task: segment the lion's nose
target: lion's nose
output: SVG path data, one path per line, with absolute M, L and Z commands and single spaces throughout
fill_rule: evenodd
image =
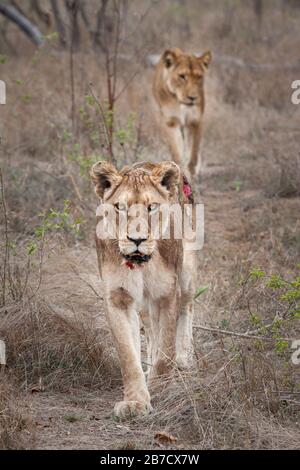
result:
M 197 96 L 188 96 L 188 99 L 191 101 L 195 101 L 197 98 Z
M 134 243 L 138 246 L 143 242 L 147 240 L 146 238 L 135 239 L 133 238 L 127 237 L 129 241 L 133 242 Z

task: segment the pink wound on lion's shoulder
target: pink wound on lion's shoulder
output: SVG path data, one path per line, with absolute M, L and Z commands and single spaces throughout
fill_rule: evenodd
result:
M 192 195 L 192 191 L 190 185 L 187 183 L 185 183 L 183 187 L 183 191 L 185 195 L 186 196 L 188 197 Z

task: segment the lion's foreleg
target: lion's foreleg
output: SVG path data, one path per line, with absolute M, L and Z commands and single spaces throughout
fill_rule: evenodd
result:
M 202 135 L 202 127 L 201 122 L 197 122 L 191 123 L 187 126 L 187 145 L 188 147 L 187 152 L 189 157 L 188 168 L 190 172 L 191 176 L 193 176 L 199 171 L 201 167 L 200 146 L 201 139 Z
M 164 125 L 166 139 L 168 143 L 172 156 L 174 162 L 180 165 L 184 157 L 184 141 L 183 134 L 181 130 L 179 125 L 175 124 L 172 122 L 166 122 Z
M 185 369 L 190 367 L 192 363 L 193 359 L 193 336 L 192 332 L 193 324 L 194 309 L 193 302 L 189 301 L 182 305 L 177 324 L 176 343 L 176 362 L 179 368 Z
M 181 297 L 180 310 L 177 323 L 176 342 L 176 363 L 181 368 L 188 368 L 191 366 L 193 359 L 193 326 L 194 308 L 193 295 L 195 291 L 196 256 L 193 251 L 184 251 L 184 262 L 183 271 L 181 277 Z
M 121 418 L 125 418 L 132 414 L 145 413 L 151 410 L 150 398 L 140 360 L 140 325 L 138 315 L 133 304 L 124 308 L 118 307 L 110 300 L 107 306 L 107 316 L 120 362 L 124 387 L 124 400 L 115 404 L 115 414 Z
M 150 318 L 149 311 L 147 310 L 143 310 L 140 312 L 140 316 L 144 330 L 146 342 L 147 351 L 146 366 L 146 373 L 145 371 L 146 376 L 149 374 L 151 369 L 153 358 L 154 341 L 152 328 Z

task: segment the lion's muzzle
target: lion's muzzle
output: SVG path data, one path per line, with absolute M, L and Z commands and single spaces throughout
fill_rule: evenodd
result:
M 127 240 L 119 240 L 119 247 L 121 255 L 125 258 L 126 261 L 130 261 L 132 263 L 140 265 L 149 261 L 150 260 L 155 249 L 155 241 L 150 239 L 146 239 L 144 238 L 138 239 L 127 237 Z

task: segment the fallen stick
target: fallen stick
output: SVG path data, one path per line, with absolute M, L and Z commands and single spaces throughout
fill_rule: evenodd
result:
M 234 332 L 217 328 L 208 327 L 203 325 L 194 325 L 193 328 L 197 328 L 206 331 L 214 333 L 217 333 L 230 336 L 234 336 L 243 338 L 248 339 L 255 339 L 267 341 L 274 341 L 274 338 L 269 338 L 265 336 L 259 336 L 254 334 L 248 333 L 242 333 Z M 290 341 L 290 339 L 285 337 L 279 337 L 281 338 L 276 338 L 276 340 L 281 340 Z

